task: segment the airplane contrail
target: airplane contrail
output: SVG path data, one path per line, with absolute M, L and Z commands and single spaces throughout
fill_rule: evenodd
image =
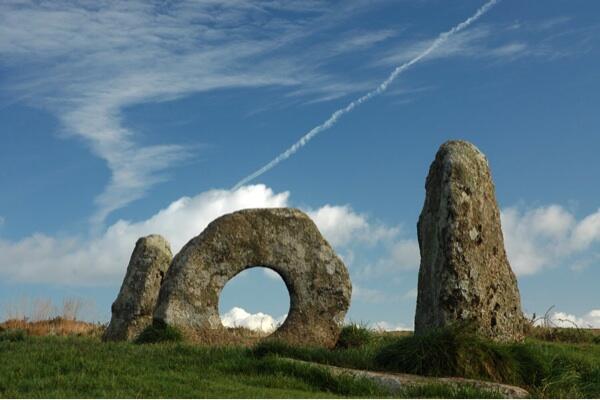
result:
M 465 29 L 483 15 L 491 8 L 501 0 L 490 0 L 476 11 L 476 13 L 448 31 L 441 33 L 433 42 L 429 47 L 410 60 L 395 68 L 388 78 L 377 87 L 359 98 L 349 103 L 346 107 L 338 109 L 323 123 L 313 128 L 290 147 L 267 164 L 239 181 L 231 190 L 235 190 L 268 171 L 297 152 L 301 148 L 305 146 L 311 139 L 321 132 L 332 127 L 342 116 L 373 97 L 378 95 L 387 90 L 390 84 L 403 72 L 424 58 L 445 42 L 453 35 Z

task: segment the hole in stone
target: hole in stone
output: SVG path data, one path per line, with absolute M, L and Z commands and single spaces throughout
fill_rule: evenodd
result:
M 219 313 L 222 325 L 228 328 L 246 328 L 265 337 L 282 325 L 286 318 L 290 308 L 290 300 L 289 293 L 284 281 L 278 273 L 269 268 L 258 266 L 246 269 L 227 282 L 219 297 Z

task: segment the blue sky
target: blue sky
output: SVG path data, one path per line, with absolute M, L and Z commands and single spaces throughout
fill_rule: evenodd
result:
M 502 1 L 398 77 L 385 92 L 354 109 L 284 162 L 237 191 L 229 190 L 241 179 L 263 166 L 340 108 L 378 86 L 397 67 L 423 52 L 439 35 L 473 15 L 486 3 L 480 0 L 348 1 L 204 1 L 171 2 L 2 2 L 0 10 L 0 302 L 5 308 L 22 297 L 83 298 L 96 304 L 92 318 L 107 320 L 137 237 L 152 233 L 164 234 L 176 251 L 220 214 L 251 206 L 296 206 L 308 212 L 345 261 L 353 278 L 354 294 L 348 318 L 389 327 L 411 327 L 414 315 L 418 262 L 415 225 L 424 200 L 424 177 L 439 145 L 449 139 L 469 139 L 488 156 L 496 184 L 508 254 L 518 278 L 525 312 L 541 314 L 554 304 L 557 316 L 600 327 L 600 188 L 598 184 L 600 136 L 600 23 L 600 3 L 580 0 Z M 227 287 L 220 302 L 223 313 L 234 306 L 279 317 L 285 313 L 286 294 L 281 282 L 258 269 L 241 275 Z M 270 294 L 259 298 L 254 291 Z

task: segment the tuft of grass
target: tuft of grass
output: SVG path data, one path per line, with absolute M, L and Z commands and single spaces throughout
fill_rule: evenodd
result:
M 144 329 L 138 336 L 135 341 L 136 344 L 144 344 L 168 342 L 179 342 L 183 340 L 183 335 L 180 330 L 163 322 L 157 321 L 153 321 L 153 323 Z
M 0 342 L 18 342 L 25 341 L 27 334 L 25 330 L 19 329 L 2 329 L 0 332 Z
M 375 356 L 376 369 L 432 376 L 458 376 L 467 378 L 489 380 L 526 387 L 535 397 L 600 397 L 600 347 L 591 343 L 568 344 L 557 342 L 547 342 L 529 339 L 523 343 L 499 343 L 477 336 L 473 331 L 463 327 L 452 327 L 444 329 L 435 330 L 426 335 L 401 338 L 392 343 L 382 346 Z
M 510 352 L 490 341 L 485 340 L 477 336 L 474 330 L 467 326 L 455 326 L 449 328 L 433 330 L 426 335 L 405 337 L 381 348 L 375 357 L 375 363 L 382 369 L 429 376 L 458 376 L 477 379 L 487 379 L 502 382 L 515 381 L 515 364 Z
M 352 323 L 352 324 L 344 326 L 341 331 L 338 340 L 336 344 L 336 348 L 341 349 L 358 348 L 363 347 L 367 345 L 373 341 L 374 337 L 374 333 L 369 329 L 365 326 L 361 324 Z

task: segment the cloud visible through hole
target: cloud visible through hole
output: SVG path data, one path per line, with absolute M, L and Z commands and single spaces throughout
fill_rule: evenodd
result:
M 241 307 L 233 307 L 230 311 L 220 316 L 223 326 L 230 328 L 245 328 L 253 331 L 257 331 L 267 333 L 272 333 L 284 322 L 287 317 L 287 313 L 279 317 L 275 318 L 267 314 L 260 312 L 253 314 L 249 313 Z

